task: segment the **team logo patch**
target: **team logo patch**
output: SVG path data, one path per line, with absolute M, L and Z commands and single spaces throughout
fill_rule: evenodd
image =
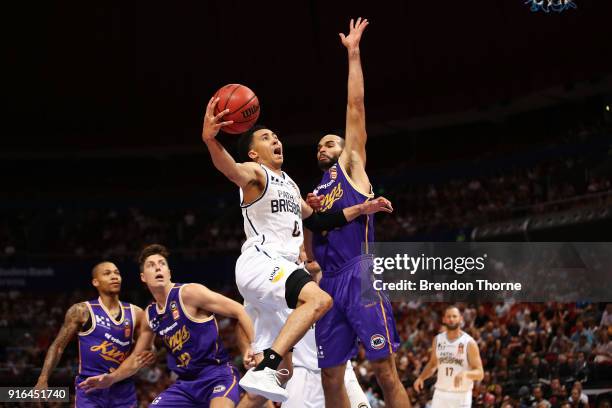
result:
M 151 405 L 156 405 L 161 401 L 162 397 L 160 396 L 156 397 L 158 398 L 154 398 L 156 399 L 152 401 Z
M 111 328 L 111 322 L 109 318 L 105 316 L 103 316 L 95 315 L 96 325 L 99 326 L 109 329 Z
M 385 337 L 379 334 L 374 334 L 371 338 L 370 343 L 371 347 L 376 350 L 379 350 L 385 347 L 386 342 Z
M 131 329 L 130 322 L 129 320 L 125 320 L 124 325 L 124 333 L 125 337 L 130 337 L 131 335 Z
M 461 342 L 458 346 L 458 350 L 457 354 L 460 355 L 462 355 L 464 352 L 464 344 L 462 343 Z
M 337 170 L 335 166 L 334 165 L 329 171 L 331 180 L 336 180 L 337 178 Z
M 222 392 L 226 390 L 226 386 L 224 385 L 217 385 L 219 386 L 215 386 L 213 390 L 213 393 L 218 393 Z
M 173 315 L 174 320 L 178 320 L 180 316 L 176 302 L 177 301 L 172 301 L 170 304 L 170 308 L 172 312 L 172 317 Z
M 160 324 L 159 319 L 156 317 L 149 321 L 149 325 L 152 330 L 154 331 L 158 329 Z
M 270 281 L 273 283 L 275 283 L 279 281 L 284 276 L 284 272 L 283 268 L 276 266 L 273 270 L 269 278 L 269 282 Z

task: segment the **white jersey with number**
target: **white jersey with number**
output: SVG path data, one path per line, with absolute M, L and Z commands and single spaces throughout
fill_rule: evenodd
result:
M 470 370 L 467 354 L 468 344 L 475 340 L 466 333 L 462 331 L 459 337 L 451 342 L 448 338 L 446 332 L 436 335 L 436 356 L 438 361 L 437 378 L 435 389 L 450 392 L 468 392 L 472 390 L 474 381 L 464 378 L 460 387 L 455 387 L 454 382 L 455 378 L 459 373 Z
M 301 195 L 297 184 L 284 172 L 279 176 L 264 165 L 260 165 L 266 174 L 266 184 L 260 197 L 250 204 L 244 205 L 243 191 L 240 189 L 241 204 L 246 240 L 242 247 L 242 252 L 255 246 L 263 250 L 268 250 L 292 262 L 297 262 L 300 254 L 300 247 L 303 242 L 301 211 Z

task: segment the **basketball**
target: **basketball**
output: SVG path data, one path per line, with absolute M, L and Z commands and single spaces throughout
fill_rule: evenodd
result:
M 228 126 L 224 126 L 221 130 L 230 134 L 239 134 L 244 132 L 251 128 L 256 122 L 259 116 L 260 111 L 260 107 L 258 99 L 254 92 L 246 86 L 239 84 L 228 84 L 219 89 L 213 97 L 220 98 L 215 108 L 214 113 L 216 115 L 224 110 L 229 109 L 229 112 L 223 116 L 223 121 L 233 121 L 234 123 Z

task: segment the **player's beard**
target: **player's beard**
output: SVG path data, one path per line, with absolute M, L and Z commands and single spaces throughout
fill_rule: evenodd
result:
M 446 323 L 445 326 L 449 331 L 452 330 L 457 330 L 460 326 L 460 324 L 458 323 L 454 324 L 450 324 Z
M 338 162 L 338 157 L 330 157 L 326 155 L 324 156 L 329 158 L 329 161 L 325 162 L 318 160 L 318 167 L 324 172 L 328 170 L 335 164 Z

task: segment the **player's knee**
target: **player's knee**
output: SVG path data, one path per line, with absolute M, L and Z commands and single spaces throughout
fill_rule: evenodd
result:
M 285 297 L 287 304 L 289 308 L 294 309 L 297 307 L 300 296 L 304 287 L 310 282 L 312 282 L 312 278 L 309 273 L 302 269 L 296 269 L 287 279 L 285 285 Z
M 333 300 L 331 296 L 322 290 L 320 292 L 316 298 L 316 312 L 318 316 L 322 316 L 330 310 L 333 306 Z

